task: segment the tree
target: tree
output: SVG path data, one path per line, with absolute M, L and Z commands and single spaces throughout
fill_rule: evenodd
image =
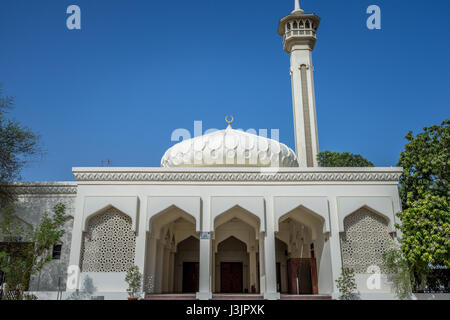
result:
M 397 214 L 402 223 L 395 225 L 402 233 L 401 249 L 410 266 L 412 272 L 418 279 L 418 286 L 423 289 L 426 285 L 426 281 L 432 270 L 436 266 L 450 267 L 450 204 L 447 197 L 443 197 L 427 194 L 424 199 L 420 199 L 413 202 L 408 202 L 408 208 L 402 212 Z
M 450 236 L 450 206 L 449 201 L 450 191 L 449 187 L 450 171 L 450 119 L 446 119 L 439 125 L 424 128 L 422 132 L 414 136 L 411 130 L 405 137 L 408 141 L 398 161 L 398 166 L 403 167 L 399 190 L 404 211 L 397 214 L 402 224 L 395 226 L 402 232 L 401 249 L 410 267 L 416 289 L 425 289 L 431 276 L 436 276 L 434 268 L 439 267 L 450 268 L 449 258 Z
M 348 152 L 338 153 L 340 152 L 332 152 L 327 150 L 319 153 L 317 157 L 319 162 L 319 167 L 373 167 L 374 164 L 358 154 L 352 154 Z
M 0 268 L 5 274 L 5 279 L 9 289 L 12 293 L 9 298 L 14 299 L 21 299 L 31 276 L 40 272 L 46 263 L 52 260 L 52 248 L 59 243 L 64 233 L 63 227 L 66 217 L 65 212 L 66 208 L 64 204 L 60 203 L 54 206 L 52 215 L 45 213 L 36 227 L 26 224 L 14 215 L 14 211 L 11 206 L 1 211 L 0 231 L 5 241 L 0 248 Z
M 140 272 L 138 267 L 134 265 L 134 266 L 130 267 L 127 272 L 125 278 L 125 280 L 128 284 L 127 292 L 129 293 L 130 298 L 138 298 L 138 296 L 142 286 L 142 275 Z
M 449 187 L 450 173 L 450 119 L 446 119 L 440 126 L 436 125 L 423 128 L 424 132 L 417 134 L 415 137 L 411 131 L 404 137 L 410 142 L 405 145 L 405 149 L 401 154 L 397 165 L 404 168 L 400 181 L 400 194 L 402 201 L 403 208 L 406 209 L 416 201 L 420 199 L 424 199 L 427 194 L 446 197 L 450 195 Z
M 8 185 L 9 182 L 20 179 L 20 171 L 27 163 L 35 157 L 42 154 L 40 143 L 40 136 L 27 127 L 22 125 L 14 119 L 8 119 L 6 116 L 10 110 L 14 107 L 14 97 L 3 96 L 1 83 L 0 85 L 0 208 L 5 207 L 7 203 L 10 203 L 15 199 L 11 189 Z
M 404 255 L 400 249 L 396 247 L 391 249 L 387 251 L 382 254 L 383 263 L 388 271 L 388 278 L 391 283 L 396 294 L 399 299 L 408 299 L 411 297 L 412 289 L 412 279 L 414 278 L 410 268 L 409 264 Z

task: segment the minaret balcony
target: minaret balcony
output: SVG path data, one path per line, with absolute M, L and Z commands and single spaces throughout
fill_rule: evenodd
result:
M 310 29 L 310 30 L 301 29 L 299 30 L 291 30 L 285 33 L 283 40 L 285 41 L 293 37 L 311 37 L 316 38 L 316 33 L 314 30 Z
M 314 47 L 317 39 L 315 30 L 309 29 L 311 30 L 305 29 L 301 29 L 297 30 L 291 30 L 285 33 L 283 37 L 283 42 L 284 50 L 289 53 L 294 45 L 303 45 L 312 50 Z

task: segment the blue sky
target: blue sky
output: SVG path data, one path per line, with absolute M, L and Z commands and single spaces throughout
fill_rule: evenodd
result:
M 95 0 L 0 0 L 0 78 L 5 94 L 17 97 L 13 116 L 42 135 L 46 155 L 42 160 L 34 162 L 22 172 L 24 181 L 73 180 L 72 166 L 99 166 L 102 160 L 110 159 L 115 166 L 159 166 L 162 155 L 174 143 L 170 139 L 172 131 L 178 127 L 193 130 L 194 120 L 202 120 L 204 129 L 225 127 L 224 116 L 234 114 L 236 128 L 279 129 L 281 141 L 293 148 L 294 144 L 288 53 L 283 52 L 281 38 L 277 34 L 278 20 L 293 10 L 294 0 L 259 1 L 255 0 L 170 0 Z M 358 152 L 379 166 L 394 166 L 405 143 L 404 136 L 410 130 L 419 131 L 425 126 L 436 124 L 449 117 L 450 85 L 449 81 L 450 67 L 450 2 L 442 0 L 425 1 L 411 0 L 301 0 L 304 11 L 316 13 L 322 18 L 313 59 L 314 63 L 320 150 Z M 382 30 L 371 31 L 366 28 L 366 7 L 375 3 L 382 9 Z M 82 30 L 67 30 L 66 25 L 66 8 L 72 4 L 80 5 L 82 15 Z

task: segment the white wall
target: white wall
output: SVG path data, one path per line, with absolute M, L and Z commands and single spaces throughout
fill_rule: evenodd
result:
M 63 194 L 57 189 L 61 187 L 61 183 L 53 183 L 50 189 L 46 186 L 46 194 L 56 200 L 60 198 L 70 199 L 72 213 L 74 217 L 73 224 L 73 231 L 71 239 L 70 264 L 75 265 L 79 264 L 83 225 L 85 221 L 85 214 L 84 210 L 86 199 L 90 197 L 111 198 L 117 199 L 131 197 L 137 198 L 136 218 L 136 255 L 135 262 L 143 271 L 146 261 L 148 244 L 147 219 L 148 197 L 196 197 L 200 202 L 201 207 L 200 222 L 194 217 L 195 224 L 203 231 L 208 231 L 213 222 L 211 218 L 211 198 L 216 197 L 258 199 L 263 199 L 264 207 L 264 222 L 270 221 L 271 225 L 276 225 L 276 212 L 272 206 L 274 197 L 282 197 L 323 198 L 328 202 L 330 231 L 322 251 L 319 269 L 319 287 L 324 293 L 331 283 L 336 294 L 334 281 L 340 274 L 339 222 L 347 214 L 341 204 L 344 197 L 348 208 L 348 202 L 364 203 L 369 206 L 380 199 L 384 204 L 377 205 L 382 214 L 396 222 L 394 214 L 400 210 L 400 204 L 397 187 L 398 177 L 401 171 L 397 168 L 314 168 L 310 169 L 284 168 L 270 175 L 261 175 L 259 168 L 201 168 L 197 169 L 125 168 L 111 168 L 74 168 L 74 174 L 79 181 L 69 186 L 72 190 Z M 35 197 L 27 195 L 27 206 L 45 208 L 40 195 Z M 270 256 L 276 247 L 265 246 L 266 256 Z M 119 280 L 112 289 L 119 291 L 124 289 Z M 28 216 L 33 217 L 35 209 L 22 211 Z M 261 265 L 262 275 L 268 270 L 275 270 L 275 268 L 268 269 Z M 332 281 L 328 278 L 331 270 Z M 98 282 L 99 287 L 107 286 Z M 53 195 L 48 190 L 56 191 Z M 34 193 L 28 190 L 23 193 Z M 30 190 L 35 187 L 29 186 Z

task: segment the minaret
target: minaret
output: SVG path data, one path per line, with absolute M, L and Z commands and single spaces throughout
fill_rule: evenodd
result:
M 300 7 L 299 0 L 295 0 L 295 9 L 287 16 L 281 19 L 279 23 L 278 34 L 283 37 L 283 42 L 284 50 L 290 54 L 290 70 L 292 90 L 294 121 L 295 137 L 295 146 L 299 164 L 300 167 L 314 167 L 318 166 L 317 156 L 318 152 L 318 140 L 313 72 L 314 70 L 312 63 L 312 54 L 316 41 L 316 32 L 320 22 L 320 18 L 314 14 L 305 14 Z

